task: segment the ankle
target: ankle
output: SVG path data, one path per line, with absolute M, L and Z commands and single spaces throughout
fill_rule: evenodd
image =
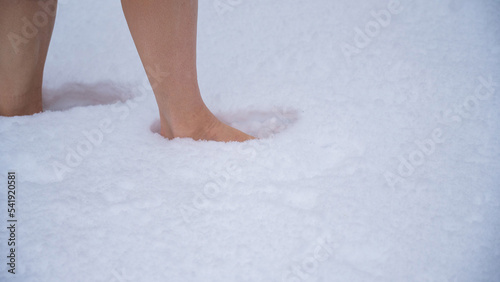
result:
M 199 139 L 219 123 L 219 121 L 208 109 L 205 105 L 193 108 L 191 111 L 181 111 L 169 112 L 169 114 L 162 114 L 162 124 L 169 128 L 174 137 L 190 137 L 196 140 Z
M 2 102 L 0 105 L 0 116 L 15 116 L 32 115 L 43 111 L 42 101 L 41 97 L 34 96 L 33 98 L 25 95 L 16 95 L 8 97 L 2 97 Z

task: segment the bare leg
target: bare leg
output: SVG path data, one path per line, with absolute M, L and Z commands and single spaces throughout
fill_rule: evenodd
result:
M 42 111 L 42 92 L 43 71 L 53 28 L 57 6 L 57 0 L 22 0 L 18 1 L 0 1 L 0 116 L 30 115 Z
M 198 86 L 196 64 L 196 43 L 198 0 L 149 0 L 145 1 L 127 0 L 122 0 L 123 11 L 142 62 L 147 72 L 159 107 L 161 126 L 161 134 L 167 138 L 180 137 L 190 137 L 196 140 L 235 141 L 243 141 L 254 138 L 221 122 L 211 113 L 202 100 Z M 156 70 L 167 75 L 160 78 L 147 70 Z

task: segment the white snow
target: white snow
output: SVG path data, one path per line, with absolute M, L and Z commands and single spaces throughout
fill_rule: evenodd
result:
M 199 9 L 198 66 L 200 85 L 205 102 L 222 120 L 263 139 L 242 143 L 197 142 L 187 139 L 166 140 L 156 134 L 158 113 L 153 94 L 144 88 L 146 77 L 122 13 L 119 1 L 61 1 L 45 72 L 44 113 L 24 117 L 0 118 L 0 208 L 5 227 L 0 228 L 0 281 L 500 281 L 500 55 L 500 2 L 493 0 L 468 1 L 378 0 L 255 1 L 201 0 Z M 18 179 L 16 206 L 17 225 L 16 275 L 8 274 L 7 171 L 15 171 Z

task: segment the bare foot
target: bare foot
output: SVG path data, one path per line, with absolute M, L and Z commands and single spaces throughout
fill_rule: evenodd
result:
M 29 95 L 13 95 L 5 97 L 0 104 L 0 116 L 18 116 L 31 115 L 42 112 L 41 91 L 39 94 Z M 15 92 L 13 91 L 8 93 Z
M 161 123 L 160 134 L 164 137 L 168 139 L 172 139 L 175 138 L 172 132 L 168 123 L 161 121 Z
M 161 118 L 161 135 L 168 139 L 172 139 L 177 137 L 184 138 L 191 138 L 195 140 L 209 140 L 223 142 L 241 142 L 253 139 L 256 137 L 251 136 L 220 121 L 204 106 L 203 109 L 192 115 L 187 119 L 176 121 L 175 118 Z

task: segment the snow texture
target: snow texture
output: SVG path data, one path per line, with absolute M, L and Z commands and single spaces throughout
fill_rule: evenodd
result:
M 202 94 L 209 108 L 227 123 L 263 138 L 245 143 L 198 142 L 188 139 L 165 140 L 158 133 L 158 111 L 141 63 L 126 24 L 119 1 L 61 1 L 45 72 L 44 112 L 33 116 L 0 118 L 0 201 L 2 218 L 7 219 L 7 171 L 18 173 L 17 215 L 16 275 L 9 274 L 6 265 L 8 228 L 0 228 L 1 263 L 0 281 L 425 281 L 500 281 L 500 2 L 493 0 L 464 1 L 384 0 L 246 1 L 200 0 L 198 38 L 198 70 Z

